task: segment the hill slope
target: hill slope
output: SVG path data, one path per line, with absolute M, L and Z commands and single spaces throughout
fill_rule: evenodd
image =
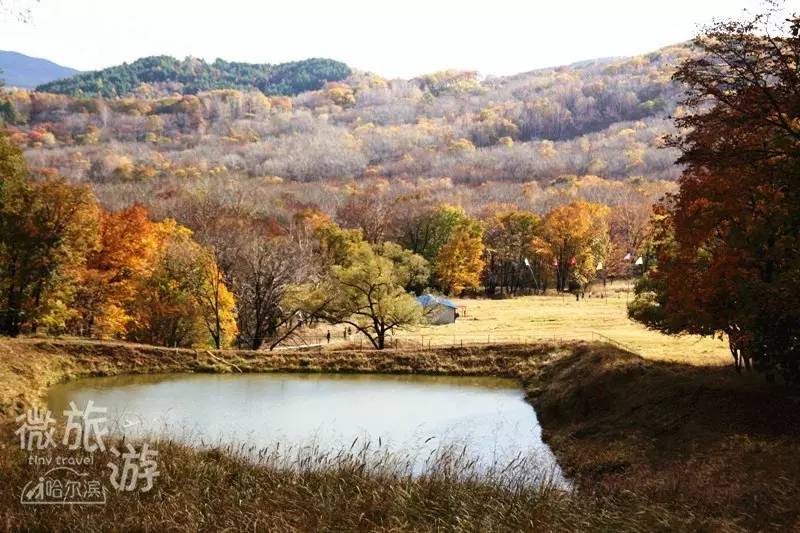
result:
M 664 136 L 675 132 L 672 120 L 684 90 L 672 77 L 677 65 L 697 53 L 683 43 L 636 57 L 588 61 L 497 78 L 482 78 L 475 73 L 452 70 L 425 74 L 410 80 L 388 80 L 371 73 L 354 72 L 343 80 L 287 97 L 267 97 L 253 90 L 212 90 L 180 95 L 200 88 L 195 83 L 249 85 L 257 75 L 272 88 L 282 82 L 287 93 L 333 78 L 306 62 L 273 67 L 170 59 L 137 62 L 120 69 L 87 74 L 47 85 L 47 90 L 79 90 L 79 82 L 134 90 L 136 97 L 96 99 L 38 92 L 9 94 L 18 142 L 26 146 L 31 167 L 95 185 L 104 205 L 122 207 L 138 201 L 159 214 L 173 208 L 174 198 L 192 187 L 187 179 L 209 179 L 209 187 L 223 187 L 244 197 L 255 211 L 290 219 L 293 206 L 317 207 L 334 217 L 349 195 L 341 180 L 382 177 L 393 194 L 416 194 L 415 184 L 428 179 L 421 197 L 478 209 L 478 205 L 512 203 L 543 213 L 575 192 L 579 178 L 588 175 L 586 200 L 614 203 L 625 197 L 624 184 L 666 183 L 680 175 L 676 150 L 664 145 Z M 175 71 L 204 74 L 179 80 Z M 134 85 L 143 78 L 158 80 L 159 71 L 165 81 Z M 325 182 L 317 187 L 304 187 L 296 182 Z M 603 185 L 597 179 L 613 181 L 618 185 Z M 136 80 L 121 75 L 136 74 Z
M 0 77 L 4 80 L 6 85 L 25 88 L 30 88 L 62 78 L 69 77 L 79 73 L 78 70 L 62 66 L 45 59 L 31 57 L 17 52 L 9 51 L 0 51 Z
M 157 92 L 191 94 L 214 89 L 233 89 L 248 90 L 257 89 L 269 95 L 293 95 L 306 91 L 319 89 L 328 81 L 339 81 L 350 75 L 351 71 L 346 64 L 329 59 L 317 58 L 274 65 L 230 62 L 219 59 L 210 64 L 201 59 L 188 57 L 182 60 L 167 56 L 152 56 L 97 71 L 83 73 L 67 79 L 41 84 L 36 90 L 74 96 L 98 96 L 111 97 L 132 95 L 141 84 L 147 84 Z

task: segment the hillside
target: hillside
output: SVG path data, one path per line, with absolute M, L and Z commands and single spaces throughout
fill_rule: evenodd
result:
M 12 51 L 0 51 L 0 77 L 7 86 L 26 88 L 32 88 L 39 85 L 78 74 L 78 70 L 62 66 L 45 59 L 36 58 Z
M 180 60 L 167 56 L 153 56 L 97 71 L 83 73 L 70 78 L 42 84 L 36 89 L 40 91 L 75 96 L 95 96 L 112 97 L 133 95 L 143 84 L 149 84 L 151 90 L 166 94 L 195 94 L 202 91 L 221 89 L 257 90 L 270 95 L 293 95 L 306 91 L 319 89 L 328 81 L 338 81 L 350 75 L 350 68 L 343 63 L 327 59 L 316 58 L 274 65 L 228 62 L 218 58 L 213 64 L 200 59 L 188 57 Z
M 675 166 L 676 150 L 664 147 L 663 137 L 675 131 L 671 117 L 677 111 L 683 88 L 671 79 L 677 64 L 694 54 L 687 45 L 677 45 L 638 57 L 595 60 L 503 77 L 482 78 L 476 72 L 448 71 L 426 74 L 410 80 L 390 80 L 357 71 L 342 79 L 292 96 L 269 96 L 256 89 L 221 89 L 182 94 L 202 87 L 152 81 L 136 86 L 142 79 L 157 80 L 161 61 L 140 60 L 119 71 L 135 78 L 116 77 L 119 87 L 135 88 L 136 96 L 99 99 L 41 92 L 16 91 L 8 94 L 13 138 L 23 146 L 32 169 L 91 185 L 103 205 L 116 210 L 137 202 L 148 207 L 156 218 L 171 217 L 185 222 L 195 204 L 211 197 L 221 208 L 230 208 L 286 226 L 298 210 L 315 209 L 348 226 L 345 209 L 355 190 L 372 190 L 370 212 L 380 211 L 379 219 L 392 216 L 399 199 L 420 198 L 427 203 L 457 205 L 478 216 L 491 206 L 512 206 L 541 214 L 576 197 L 613 206 L 637 200 L 649 203 L 671 188 L 681 169 Z M 232 64 L 217 62 L 210 65 L 191 60 L 204 76 L 184 79 L 188 82 L 244 84 L 257 68 L 235 70 Z M 270 73 L 291 72 L 291 84 L 321 82 L 319 78 L 295 75 L 314 61 L 273 68 Z M 94 72 L 40 88 L 59 90 L 99 81 Z M 189 70 L 189 63 L 163 59 L 169 70 Z M 229 73 L 213 77 L 204 68 Z

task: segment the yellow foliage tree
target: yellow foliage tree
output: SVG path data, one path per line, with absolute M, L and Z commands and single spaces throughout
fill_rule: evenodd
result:
M 436 259 L 436 274 L 442 289 L 449 294 L 460 294 L 464 289 L 477 287 L 480 283 L 480 276 L 484 266 L 483 254 L 484 250 L 483 237 L 483 229 L 479 222 L 472 219 L 464 219 L 456 225 L 449 238 L 441 248 Z
M 556 286 L 559 291 L 567 290 L 571 282 L 583 288 L 593 279 L 608 255 L 609 241 L 608 217 L 610 210 L 607 206 L 583 201 L 579 201 L 558 207 L 549 212 L 544 220 L 543 235 L 539 241 L 539 249 L 551 257 L 556 270 Z
M 60 179 L 31 180 L 20 149 L 4 135 L 0 134 L 0 334 L 17 335 L 24 331 L 44 331 L 55 333 L 63 331 L 70 313 L 68 306 L 78 282 L 79 273 L 85 261 L 85 250 L 95 247 L 97 221 L 99 210 L 96 199 L 87 188 L 71 185 Z
M 449 144 L 448 149 L 449 152 L 455 154 L 462 154 L 476 151 L 475 145 L 468 139 L 464 138 L 460 138 L 453 141 Z
M 324 91 L 328 98 L 335 104 L 344 107 L 348 107 L 354 105 L 356 101 L 353 89 L 347 84 L 335 82 L 331 82 L 326 85 Z

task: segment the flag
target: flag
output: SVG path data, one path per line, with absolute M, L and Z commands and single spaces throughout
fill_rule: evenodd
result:
M 527 257 L 525 259 L 524 257 L 524 262 L 525 266 L 530 267 L 530 263 Z
M 601 260 L 597 265 L 596 270 L 599 271 L 603 270 L 603 264 Z
M 626 253 L 625 257 L 624 255 L 624 260 L 627 261 L 631 261 L 632 259 L 632 255 L 629 251 L 629 253 Z
M 643 265 L 643 257 L 640 256 L 637 260 L 636 259 L 635 265 L 639 266 Z

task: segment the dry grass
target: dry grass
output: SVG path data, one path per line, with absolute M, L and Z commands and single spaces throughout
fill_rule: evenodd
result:
M 427 474 L 417 477 L 393 469 L 365 468 L 361 453 L 307 457 L 290 468 L 269 459 L 254 464 L 239 450 L 228 447 L 201 451 L 165 440 L 158 444 L 160 476 L 152 492 L 112 493 L 104 506 L 23 506 L 18 503 L 19 487 L 46 470 L 26 465 L 26 455 L 12 447 L 0 450 L 0 469 L 4 474 L 4 485 L 0 492 L 0 527 L 10 531 L 186 531 L 233 531 L 328 532 L 395 531 L 421 532 L 460 531 L 490 532 L 551 531 L 693 531 L 711 525 L 711 521 L 644 503 L 634 498 L 589 497 L 558 491 L 551 487 L 517 483 L 507 477 L 501 480 L 488 476 L 470 476 L 463 466 L 443 458 Z M 102 467 L 111 457 L 98 451 L 95 466 L 85 469 L 93 479 L 101 479 L 108 474 Z M 0 439 L 7 442 L 11 430 L 0 427 Z
M 686 509 L 689 514 L 714 519 L 717 530 L 755 530 L 800 531 L 800 399 L 795 391 L 768 384 L 759 375 L 738 375 L 729 368 L 697 366 L 645 360 L 629 353 L 583 347 L 545 367 L 528 389 L 544 431 L 544 437 L 558 457 L 561 465 L 586 490 L 608 494 L 635 493 L 651 504 Z
M 626 309 L 628 293 L 608 290 L 606 298 L 593 297 L 577 301 L 570 295 L 529 296 L 510 299 L 453 299 L 455 303 L 465 308 L 455 324 L 417 327 L 407 331 L 397 331 L 391 342 L 397 339 L 400 347 L 418 347 L 455 346 L 492 343 L 525 343 L 585 341 L 609 341 L 649 359 L 701 365 L 727 365 L 732 361 L 726 343 L 717 339 L 689 335 L 676 337 L 649 330 L 627 318 Z M 318 327 L 307 334 L 308 340 L 324 342 L 324 335 L 330 328 L 334 347 L 342 344 L 341 328 Z

